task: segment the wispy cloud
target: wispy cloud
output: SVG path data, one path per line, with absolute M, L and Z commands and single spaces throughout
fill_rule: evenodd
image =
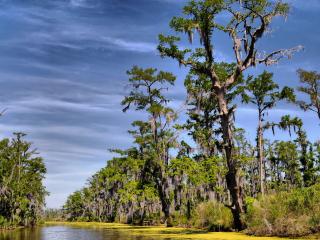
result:
M 78 7 L 87 7 L 88 5 L 88 4 L 87 0 L 70 0 L 70 4 L 73 6 Z
M 16 113 L 26 113 L 31 111 L 36 110 L 44 112 L 51 112 L 55 111 L 59 109 L 64 110 L 70 110 L 84 112 L 103 112 L 114 111 L 115 104 L 107 100 L 116 96 L 110 96 L 106 96 L 105 99 L 106 99 L 105 103 L 97 104 L 91 103 L 79 103 L 60 100 L 56 99 L 40 98 L 30 98 L 11 103 L 7 105 L 7 109 L 12 109 Z
M 155 52 L 156 48 L 156 44 L 147 42 L 137 42 L 129 41 L 124 39 L 107 37 L 103 37 L 103 41 L 104 39 L 106 42 L 115 46 L 119 49 L 131 51 L 142 52 Z

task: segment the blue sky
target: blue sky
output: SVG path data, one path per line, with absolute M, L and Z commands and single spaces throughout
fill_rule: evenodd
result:
M 184 1 L 179 0 L 0 0 L 0 101 L 0 107 L 9 109 L 0 120 L 0 133 L 2 137 L 12 136 L 12 132 L 22 131 L 28 134 L 27 139 L 32 141 L 45 160 L 48 170 L 45 185 L 51 194 L 47 199 L 47 207 L 58 207 L 63 204 L 68 194 L 82 187 L 92 174 L 105 165 L 106 161 L 112 157 L 107 149 L 114 148 L 127 148 L 132 142 L 127 132 L 132 121 L 143 117 L 140 113 L 130 112 L 126 114 L 122 113 L 120 103 L 126 91 L 127 76 L 125 72 L 133 65 L 139 65 L 145 67 L 155 67 L 175 73 L 178 78 L 176 85 L 168 94 L 177 108 L 182 104 L 185 97 L 183 82 L 186 70 L 178 67 L 174 61 L 161 59 L 156 50 L 158 33 L 169 33 L 168 23 L 172 16 L 179 14 Z M 320 29 L 318 25 L 320 21 L 320 0 L 289 0 L 292 7 L 288 20 L 278 19 L 275 23 L 274 28 L 258 46 L 263 50 L 273 50 L 303 45 L 305 50 L 295 55 L 293 59 L 281 61 L 278 65 L 269 68 L 275 75 L 274 80 L 280 84 L 294 86 L 298 84 L 296 69 L 320 70 Z M 286 113 L 302 117 L 311 140 L 319 139 L 319 122 L 314 114 L 301 112 L 297 107 L 283 103 L 269 114 L 269 120 L 276 120 Z M 236 118 L 238 126 L 248 129 L 248 137 L 253 139 L 255 132 L 256 112 L 253 107 L 240 105 Z M 232 60 L 231 45 L 226 37 L 218 35 L 215 40 L 218 59 L 226 61 Z M 256 74 L 261 73 L 264 68 L 260 67 L 250 71 Z M 277 138 L 289 139 L 286 133 L 282 133 Z

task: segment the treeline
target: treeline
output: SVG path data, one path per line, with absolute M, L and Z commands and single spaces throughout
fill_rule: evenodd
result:
M 176 78 L 173 74 L 152 68 L 145 69 L 135 66 L 128 72 L 130 91 L 122 102 L 124 112 L 131 110 L 143 112 L 146 118 L 132 123 L 132 128 L 129 132 L 135 141 L 131 149 L 123 150 L 111 150 L 120 155 L 107 162 L 107 166 L 93 176 L 86 187 L 70 195 L 64 207 L 65 212 L 69 220 L 122 222 L 140 224 L 153 224 L 159 222 L 165 222 L 167 226 L 178 225 L 190 225 L 209 228 L 214 230 L 231 229 L 243 230 L 248 227 L 253 234 L 290 235 L 289 231 L 284 230 L 281 234 L 275 229 L 277 225 L 273 218 L 260 214 L 264 221 L 257 221 L 258 212 L 259 201 L 263 202 L 276 194 L 287 192 L 289 200 L 293 195 L 289 192 L 298 191 L 306 200 L 309 187 L 319 183 L 320 159 L 320 143 L 309 141 L 301 119 L 287 115 L 282 117 L 279 122 L 271 122 L 267 114 L 281 101 L 314 112 L 320 118 L 320 76 L 317 72 L 298 70 L 301 86 L 296 90 L 305 95 L 307 102 L 297 99 L 294 89 L 286 86 L 281 88 L 273 80 L 273 74 L 265 71 L 258 76 L 245 75 L 245 71 L 260 64 L 272 65 L 300 50 L 300 46 L 267 54 L 258 50 L 257 43 L 268 30 L 273 19 L 279 16 L 287 16 L 289 5 L 281 1 L 255 0 L 205 0 L 203 1 L 190 1 L 184 8 L 182 17 L 174 17 L 170 23 L 172 29 L 178 35 L 170 36 L 160 35 L 158 49 L 162 57 L 172 58 L 190 71 L 185 80 L 187 96 L 183 111 L 171 108 L 172 104 L 165 93 L 174 83 Z M 257 125 L 252 127 L 257 129 L 256 141 L 252 142 L 246 138 L 245 130 L 237 127 L 237 107 L 241 102 L 257 109 Z M 214 34 L 225 34 L 230 37 L 234 58 L 234 63 L 216 62 L 214 47 L 215 41 Z M 265 138 L 266 131 L 275 134 L 287 134 L 289 141 L 271 141 Z M 200 46 L 187 48 L 185 43 L 179 44 L 181 34 L 186 33 L 191 45 L 194 38 L 200 40 Z M 314 221 L 312 226 L 305 222 L 303 228 L 308 230 L 299 232 L 308 233 L 313 229 L 319 229 L 319 222 Z M 183 123 L 178 123 L 178 114 L 186 114 L 187 120 Z M 289 219 L 291 202 L 288 206 L 288 216 L 282 216 L 282 221 Z M 303 216 L 298 215 L 291 221 L 296 222 Z M 224 19 L 222 23 L 217 20 L 222 14 Z M 262 225 L 266 232 L 256 230 Z M 318 187 L 310 187 L 318 194 Z
M 212 103 L 212 99 L 208 98 L 209 94 L 202 92 L 204 87 L 198 88 L 194 87 L 200 81 L 187 78 L 186 83 L 188 94 L 188 118 L 185 124 L 171 124 L 178 117 L 166 105 L 170 103 L 158 90 L 165 87 L 150 88 L 150 92 L 156 92 L 163 103 L 157 102 L 158 119 L 152 119 L 152 111 L 147 121 L 133 121 L 134 130 L 129 131 L 135 140 L 135 146 L 127 150 L 112 150 L 121 156 L 108 161 L 106 166 L 89 179 L 88 186 L 70 195 L 64 207 L 66 217 L 72 221 L 88 221 L 121 222 L 137 224 L 156 224 L 166 220 L 169 224 L 190 226 L 205 227 L 215 230 L 230 230 L 233 226 L 232 214 L 229 208 L 232 202 L 230 194 L 227 188 L 226 175 L 228 168 L 224 157 L 217 146 L 217 141 L 214 127 L 217 123 L 216 115 L 211 112 L 216 110 L 208 108 Z M 320 144 L 308 142 L 301 119 L 286 115 L 277 123 L 265 122 L 262 130 L 282 134 L 287 134 L 291 141 L 277 141 L 263 140 L 263 168 L 264 176 L 262 185 L 266 195 L 272 194 L 310 186 L 320 182 Z M 259 153 L 257 146 L 246 139 L 244 129 L 234 128 L 234 143 L 240 179 L 246 207 L 250 207 L 252 212 L 253 198 L 258 199 L 261 195 L 261 189 Z M 163 73 L 155 74 L 155 70 L 134 67 L 130 72 L 132 81 L 139 81 L 133 86 L 135 90 L 143 79 L 149 79 L 151 85 L 162 84 L 166 82 L 160 77 Z M 137 93 L 133 92 L 122 102 L 127 107 L 128 99 L 133 102 L 141 109 L 141 102 L 147 106 L 143 108 L 150 109 L 152 105 L 145 102 L 152 95 L 140 88 Z M 179 133 L 186 130 L 197 145 L 193 148 L 183 140 L 178 140 Z M 266 87 L 272 80 L 264 73 L 254 80 L 260 82 L 255 89 L 260 92 L 259 86 Z M 178 153 L 173 157 L 169 157 L 169 151 Z M 157 121 L 155 128 L 149 126 L 153 121 Z M 255 218 L 247 217 L 248 224 L 252 224 L 249 220 Z M 168 213 L 162 210 L 168 206 Z M 198 100 L 192 96 L 202 96 Z M 164 116 L 160 119 L 162 113 L 169 114 Z M 153 144 L 156 138 L 159 144 Z
M 32 147 L 31 143 L 24 140 L 23 137 L 26 135 L 22 133 L 14 133 L 15 137 L 11 139 L 4 139 L 0 141 L 0 228 L 8 228 L 18 226 L 33 226 L 39 221 L 42 215 L 42 211 L 45 204 L 45 197 L 47 193 L 42 183 L 46 170 L 43 160 Z

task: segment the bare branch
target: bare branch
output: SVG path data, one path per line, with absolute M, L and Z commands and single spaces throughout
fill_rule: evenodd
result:
M 261 59 L 257 59 L 256 62 L 260 64 L 263 63 L 268 66 L 274 64 L 278 63 L 280 59 L 281 59 L 285 57 L 289 59 L 293 57 L 291 56 L 296 52 L 298 52 L 304 49 L 303 46 L 300 45 L 293 48 L 287 49 L 283 49 L 275 51 L 265 56 Z

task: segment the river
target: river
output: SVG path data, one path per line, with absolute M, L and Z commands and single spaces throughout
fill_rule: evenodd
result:
M 0 232 L 0 240 L 138 240 L 155 239 L 150 237 L 146 238 L 135 235 L 131 235 L 127 233 L 123 233 L 120 231 L 108 229 L 85 228 L 81 228 L 68 226 L 46 226 L 42 227 L 38 227 L 30 229 L 20 229 L 12 231 Z
M 176 234 L 173 236 L 168 232 L 159 234 L 158 236 L 154 236 L 141 232 L 137 234 L 133 229 L 126 230 L 96 227 L 82 227 L 67 225 L 48 225 L 46 226 L 32 228 L 20 229 L 9 231 L 0 231 L 0 240 L 159 240 L 157 239 L 168 240 L 196 239 L 213 240 L 277 240 L 281 238 L 255 237 L 250 237 L 243 234 L 233 233 L 219 233 L 197 234 Z

